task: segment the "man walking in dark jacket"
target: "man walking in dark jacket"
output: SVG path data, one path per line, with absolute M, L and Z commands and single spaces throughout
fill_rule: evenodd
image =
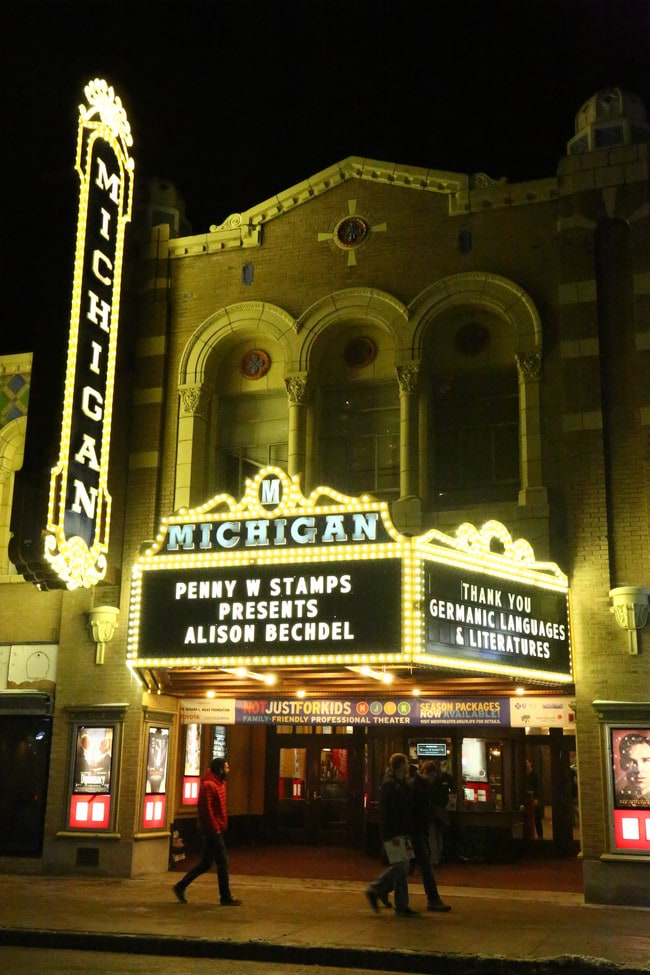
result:
M 213 863 L 216 863 L 220 900 L 222 906 L 239 906 L 242 902 L 232 896 L 229 883 L 228 857 L 223 835 L 228 825 L 227 808 L 227 779 L 230 768 L 228 762 L 218 757 L 211 762 L 209 770 L 202 780 L 198 800 L 198 819 L 202 840 L 202 857 L 198 864 L 185 875 L 173 888 L 174 894 L 181 903 L 186 903 L 185 890 L 197 877 L 209 870 Z
M 366 889 L 366 897 L 372 909 L 378 914 L 380 900 L 389 906 L 388 895 L 392 889 L 395 893 L 395 913 L 399 916 L 416 916 L 418 912 L 410 908 L 408 888 L 409 854 L 406 840 L 410 845 L 411 822 L 411 795 L 406 781 L 408 766 L 408 758 L 405 754 L 397 753 L 391 756 L 388 769 L 381 785 L 379 798 L 381 834 L 389 861 L 389 867 Z
M 433 869 L 429 835 L 434 813 L 434 785 L 438 770 L 433 761 L 425 761 L 420 770 L 416 770 L 410 781 L 410 786 L 413 804 L 412 813 L 413 830 L 412 835 L 414 858 L 420 869 L 424 888 L 427 898 L 427 910 L 435 912 L 447 912 L 451 910 L 450 906 L 442 901 L 438 891 Z

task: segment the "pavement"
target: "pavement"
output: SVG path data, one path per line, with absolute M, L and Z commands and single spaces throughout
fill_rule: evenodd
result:
M 420 882 L 410 883 L 411 906 L 423 912 L 415 918 L 397 917 L 391 909 L 374 914 L 366 901 L 364 882 L 232 875 L 232 893 L 244 902 L 238 907 L 221 907 L 214 872 L 201 876 L 187 890 L 188 904 L 178 903 L 171 888 L 180 875 L 170 872 L 134 879 L 0 875 L 0 945 L 124 952 L 161 956 L 179 956 L 261 961 L 278 965 L 300 964 L 388 972 L 428 973 L 432 975 L 583 975 L 636 975 L 650 971 L 650 909 L 586 905 L 581 893 L 440 886 L 441 897 L 453 907 L 449 914 L 428 913 Z

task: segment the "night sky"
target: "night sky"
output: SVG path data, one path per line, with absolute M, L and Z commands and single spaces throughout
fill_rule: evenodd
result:
M 139 180 L 156 175 L 173 181 L 186 200 L 187 216 L 196 234 L 351 155 L 461 173 L 481 172 L 515 181 L 553 176 L 574 130 L 575 112 L 599 88 L 614 84 L 639 94 L 650 112 L 650 0 L 417 0 L 301 0 L 230 0 L 120 3 L 11 0 L 1 13 L 5 171 L 14 174 L 4 185 L 5 313 L 0 352 L 30 349 L 34 332 L 59 334 L 69 316 L 78 186 L 74 165 L 78 111 L 86 81 L 100 76 L 112 84 L 126 107 L 134 138 L 133 154 Z

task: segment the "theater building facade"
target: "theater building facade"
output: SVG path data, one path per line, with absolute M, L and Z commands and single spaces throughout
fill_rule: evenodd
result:
M 650 743 L 650 494 L 650 215 L 647 124 L 644 106 L 632 95 L 610 88 L 584 103 L 556 174 L 526 184 L 350 157 L 197 235 L 186 231 L 182 199 L 173 185 L 157 180 L 135 193 L 115 353 L 92 336 L 83 354 L 105 386 L 82 384 L 77 398 L 87 423 L 110 420 L 110 465 L 95 427 L 75 425 L 73 389 L 68 454 L 59 451 L 42 553 L 33 556 L 20 522 L 22 452 L 29 449 L 30 355 L 6 357 L 2 377 L 15 412 L 0 414 L 3 557 L 0 591 L 0 732 L 11 785 L 1 802 L 0 870 L 128 876 L 165 870 L 193 844 L 199 778 L 214 755 L 230 760 L 231 841 L 378 848 L 378 782 L 391 752 L 441 759 L 450 783 L 450 854 L 489 862 L 527 856 L 537 843 L 554 856 L 582 856 L 586 901 L 650 905 L 650 775 L 642 768 Z M 115 224 L 128 209 L 108 162 L 99 183 L 115 205 Z M 109 288 L 108 263 L 96 258 L 88 267 Z M 535 822 L 532 781 L 544 822 Z M 86 538 L 82 559 L 74 538 Z

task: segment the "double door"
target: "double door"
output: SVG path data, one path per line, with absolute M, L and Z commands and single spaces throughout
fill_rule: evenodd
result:
M 319 735 L 312 736 L 298 735 L 294 736 L 282 735 L 276 738 L 272 762 L 277 775 L 277 791 L 274 797 L 274 831 L 278 840 L 317 845 L 350 845 L 357 839 L 358 826 L 361 816 L 361 802 L 358 784 L 357 751 L 349 736 Z

